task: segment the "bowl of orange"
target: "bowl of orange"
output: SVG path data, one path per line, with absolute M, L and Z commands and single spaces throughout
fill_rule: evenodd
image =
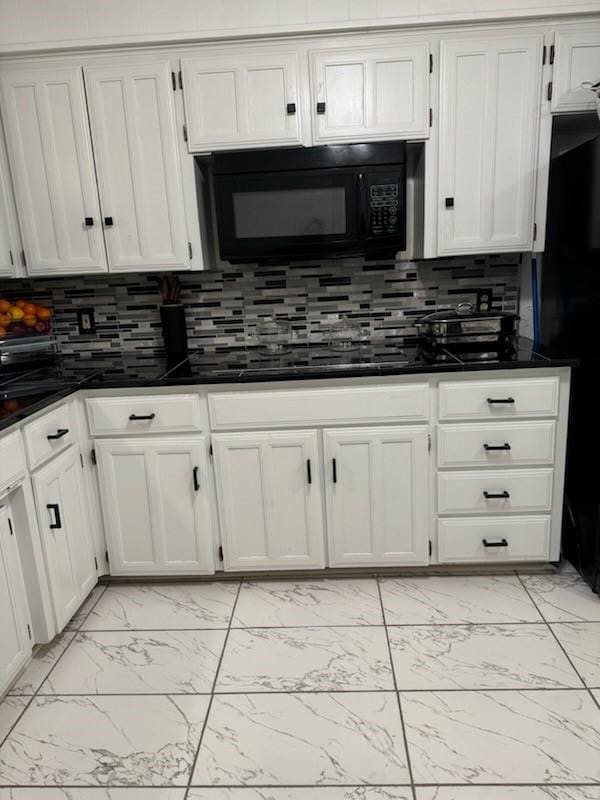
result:
M 18 336 L 49 333 L 51 324 L 52 310 L 44 306 L 22 299 L 12 301 L 5 298 L 0 298 L 0 339 L 12 336 Z

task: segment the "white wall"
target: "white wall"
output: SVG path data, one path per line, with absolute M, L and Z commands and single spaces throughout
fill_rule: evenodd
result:
M 473 21 L 489 19 L 600 12 L 600 0 L 0 0 L 0 53 L 71 47 L 148 42 L 181 41 L 222 36 L 238 36 L 288 32 L 313 31 L 386 25 L 409 25 L 450 21 Z

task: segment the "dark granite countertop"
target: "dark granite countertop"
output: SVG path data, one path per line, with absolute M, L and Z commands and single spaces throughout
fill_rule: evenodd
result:
M 179 363 L 169 363 L 163 354 L 153 352 L 127 353 L 89 353 L 84 356 L 59 357 L 49 363 L 27 367 L 0 368 L 0 431 L 5 429 L 80 389 L 129 388 L 303 380 L 336 378 L 465 372 L 487 370 L 577 366 L 577 359 L 554 352 L 523 337 L 518 337 L 513 355 L 509 357 L 480 360 L 464 360 L 448 354 L 448 360 L 431 363 L 422 357 L 415 342 L 382 341 L 361 344 L 358 348 L 342 352 L 334 352 L 324 345 L 297 344 L 284 353 L 268 354 L 256 348 L 192 353 L 187 359 Z

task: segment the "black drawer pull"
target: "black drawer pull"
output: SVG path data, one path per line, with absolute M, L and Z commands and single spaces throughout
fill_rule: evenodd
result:
M 58 429 L 55 434 L 51 434 L 47 435 L 47 439 L 51 441 L 53 440 L 57 440 L 62 438 L 69 433 L 69 429 Z
M 511 451 L 511 446 L 508 442 L 501 445 L 492 445 L 485 443 L 483 446 L 486 451 Z
M 307 481 L 309 485 L 312 484 L 312 479 L 311 460 L 307 458 L 306 466 L 307 464 Z
M 482 540 L 484 547 L 489 548 L 508 547 L 508 541 L 504 538 L 497 542 L 489 542 L 485 539 Z
M 337 465 L 336 458 L 332 458 L 332 465 L 333 483 L 337 483 Z
M 137 415 L 132 413 L 129 417 L 130 422 L 131 421 L 149 421 L 154 419 L 156 415 L 152 413 L 148 415 Z
M 199 467 L 195 466 L 193 469 L 193 479 L 194 489 L 197 493 L 198 492 L 200 488 L 200 486 L 198 478 Z
M 54 515 L 54 523 L 49 525 L 50 529 L 58 529 L 62 528 L 62 524 L 59 505 L 58 502 L 54 504 L 47 504 L 47 509 L 52 511 Z
M 503 398 L 489 398 L 488 396 L 487 401 L 488 405 L 503 404 L 515 404 L 515 399 L 511 397 Z
M 484 490 L 483 493 L 485 499 L 506 499 L 510 498 L 509 492 L 505 490 L 501 492 L 497 493 L 491 493 Z

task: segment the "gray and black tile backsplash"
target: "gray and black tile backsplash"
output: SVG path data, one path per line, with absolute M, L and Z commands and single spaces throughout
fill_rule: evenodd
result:
M 185 305 L 190 350 L 243 347 L 251 340 L 258 320 L 266 316 L 286 317 L 291 321 L 298 339 L 326 340 L 330 320 L 337 314 L 349 315 L 369 330 L 370 336 L 403 337 L 415 335 L 413 323 L 417 318 L 438 308 L 451 307 L 462 301 L 475 301 L 477 288 L 492 288 L 495 307 L 518 312 L 521 254 L 508 254 L 408 262 L 331 261 L 322 263 L 307 262 L 286 266 L 229 266 L 223 270 L 181 274 L 182 300 Z M 163 345 L 159 313 L 160 299 L 157 274 L 139 274 L 27 279 L 5 282 L 0 292 L 13 299 L 22 296 L 54 308 L 54 331 L 60 342 L 62 353 L 86 354 L 91 350 L 135 351 L 161 349 Z M 94 308 L 96 333 L 83 336 L 77 332 L 77 308 Z

